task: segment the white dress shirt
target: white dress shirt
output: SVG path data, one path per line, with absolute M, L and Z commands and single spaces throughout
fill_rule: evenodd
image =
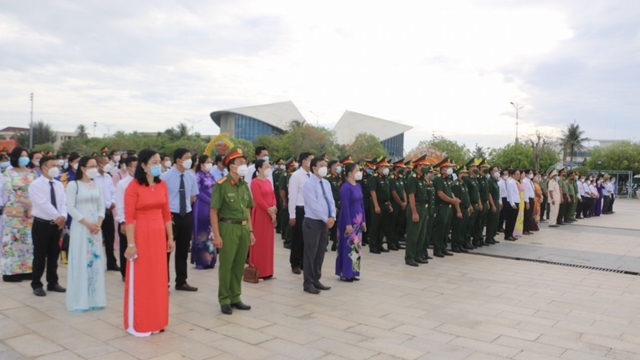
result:
M 105 209 L 109 209 L 115 202 L 115 188 L 111 176 L 105 172 L 104 174 L 98 173 L 94 180 L 101 186 L 103 194 L 104 199 Z
M 509 178 L 507 181 L 507 199 L 509 203 L 512 207 L 515 206 L 520 203 L 520 197 L 517 183 L 513 178 Z
M 40 176 L 30 184 L 28 189 L 29 197 L 32 203 L 32 215 L 35 217 L 50 221 L 52 221 L 61 216 L 67 218 L 66 195 L 64 187 L 60 181 L 54 180 L 50 180 L 43 176 Z M 52 181 L 56 200 L 56 207 L 54 207 L 51 201 L 51 186 L 50 181 Z
M 533 184 L 531 180 L 527 177 L 525 177 L 522 181 L 522 182 L 524 186 L 524 199 L 525 203 L 529 203 L 529 199 L 531 198 L 535 198 L 535 193 Z
M 131 182 L 135 178 L 129 175 L 128 175 L 126 177 L 119 181 L 116 187 L 116 196 L 115 200 L 116 206 L 116 215 L 115 220 L 119 223 L 125 222 L 125 212 L 124 197 L 126 189 Z
M 580 199 L 584 197 L 585 197 L 584 182 L 580 181 L 579 180 L 577 184 L 578 190 L 578 196 Z
M 302 194 L 302 188 L 304 184 L 309 178 L 311 174 L 301 167 L 292 174 L 289 183 L 289 198 L 288 207 L 290 219 L 296 219 L 296 206 L 305 206 L 304 198 Z
M 592 195 L 591 197 L 598 198 L 599 196 L 597 189 L 593 184 L 591 184 L 587 186 L 589 186 L 589 190 Z
M 507 187 L 506 182 L 504 179 L 500 178 L 500 179 L 498 182 L 498 184 L 500 192 L 500 197 L 502 198 L 506 198 L 507 196 Z
M 581 196 L 584 198 L 590 198 L 591 196 L 589 188 L 589 185 L 586 184 L 586 182 L 582 182 L 581 185 L 582 192 Z
M 251 188 L 251 183 L 253 175 L 255 172 L 255 164 L 250 164 L 252 165 L 248 166 L 248 169 L 247 173 L 244 178 L 245 181 L 249 187 L 250 190 Z M 273 176 L 271 175 L 267 178 L 269 179 L 272 186 L 272 189 L 274 189 L 274 185 Z

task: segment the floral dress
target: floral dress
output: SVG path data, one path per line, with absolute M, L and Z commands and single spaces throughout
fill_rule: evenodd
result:
M 87 183 L 80 181 L 70 181 L 66 189 L 68 214 L 72 217 L 70 232 L 68 259 L 68 273 L 66 297 L 66 304 L 69 311 L 79 312 L 102 308 L 106 306 L 104 257 L 103 250 L 102 232 L 91 234 L 89 229 L 79 222 L 84 219 L 92 223 L 97 223 L 100 217 L 104 219 L 105 209 L 101 186 L 93 181 Z
M 337 232 L 338 240 L 336 264 L 336 274 L 343 279 L 352 279 L 360 275 L 362 232 L 362 226 L 366 221 L 364 209 L 363 196 L 360 184 L 353 185 L 348 182 L 344 182 L 340 190 L 341 210 L 338 217 Z M 349 235 L 345 235 L 346 229 L 350 225 L 353 230 Z
M 0 259 L 0 270 L 4 277 L 15 275 L 30 274 L 32 271 L 33 253 L 32 230 L 33 219 L 29 219 L 25 210 L 25 216 L 20 218 L 7 216 L 6 214 L 2 215 L 3 228 L 2 231 L 2 256 Z M 29 199 L 28 192 L 28 187 L 37 177 L 36 172 L 32 170 L 28 170 L 21 172 L 12 169 L 6 171 L 3 175 L 3 194 L 6 208 L 22 206 L 18 201 L 20 199 Z

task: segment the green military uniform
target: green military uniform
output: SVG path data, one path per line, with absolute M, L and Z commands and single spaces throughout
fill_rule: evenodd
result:
M 451 235 L 451 249 L 455 252 L 468 252 L 464 249 L 465 239 L 465 235 L 469 218 L 469 210 L 471 203 L 469 192 L 465 179 L 469 177 L 468 175 L 461 178 L 459 177 L 454 183 L 452 187 L 452 192 L 457 198 L 461 200 L 460 209 L 463 216 L 461 219 L 456 216 L 452 216 L 451 225 L 452 230 Z M 458 177 L 461 174 L 468 173 L 465 167 L 458 169 Z
M 365 170 L 363 174 L 362 180 L 358 181 L 361 186 L 363 194 L 363 201 L 366 221 L 366 225 L 367 231 L 363 233 L 363 245 L 369 244 L 370 240 L 371 228 L 371 224 L 372 216 L 370 212 L 371 206 L 371 195 L 369 186 L 369 182 L 372 176 Z M 374 160 L 365 160 L 365 164 L 368 166 L 373 166 Z
M 489 208 L 487 213 L 486 230 L 486 235 L 485 242 L 496 243 L 495 237 L 497 234 L 499 224 L 500 212 L 500 201 L 501 201 L 499 185 L 498 184 L 498 180 L 491 176 L 487 181 L 488 184 L 489 194 L 491 197 L 495 206 L 495 213 Z
M 449 254 L 446 249 L 447 245 L 447 241 L 451 224 L 452 209 L 453 205 L 441 199 L 438 193 L 442 192 L 451 199 L 452 195 L 451 187 L 453 182 L 452 177 L 439 175 L 433 179 L 433 184 L 436 194 L 435 200 L 436 204 L 433 242 L 434 252 L 434 256 L 442 257 L 445 254 Z M 445 159 L 435 166 L 440 168 L 450 166 L 448 159 Z
M 392 214 L 390 185 L 388 176 L 378 173 L 376 173 L 370 177 L 368 184 L 371 194 L 375 193 L 378 207 L 381 213 L 376 213 L 375 208 L 376 204 L 372 197 L 371 204 L 370 213 L 372 217 L 371 226 L 371 231 L 369 239 L 370 252 L 384 252 L 389 250 L 383 248 L 383 237 L 386 237 L 388 241 L 393 238 L 389 220 Z M 386 159 L 382 159 L 376 164 L 379 168 L 388 165 Z
M 290 247 L 293 235 L 293 229 L 289 225 L 289 215 L 288 208 L 284 204 L 287 202 L 283 202 L 283 207 L 278 214 L 278 222 L 280 223 L 281 231 L 281 236 L 284 241 L 284 247 L 288 248 Z M 289 169 L 290 171 L 296 163 L 294 159 L 291 158 L 286 161 L 285 165 L 285 169 L 280 176 L 279 183 L 280 187 L 280 191 L 284 191 L 285 199 L 288 199 L 288 191 L 289 181 L 291 177 L 291 173 L 289 173 Z M 281 197 L 278 192 L 278 197 Z
M 251 194 L 246 182 L 241 177 L 235 181 L 230 173 L 218 181 L 213 188 L 210 207 L 218 210 L 218 221 L 219 233 L 223 243 L 219 250 L 219 289 L 218 298 L 221 305 L 235 304 L 241 301 L 241 283 L 250 244 L 249 209 L 254 206 Z M 237 157 L 243 156 L 241 150 L 232 147 L 228 152 L 224 160 L 225 165 L 228 165 L 229 161 Z
M 426 263 L 426 259 L 421 258 L 421 249 L 424 247 L 422 243 L 426 236 L 426 228 L 428 217 L 428 200 L 426 188 L 426 182 L 424 178 L 425 175 L 419 176 L 416 169 L 407 179 L 405 188 L 408 199 L 413 195 L 415 203 L 415 207 L 418 218 L 417 222 L 413 221 L 413 212 L 410 203 L 406 206 L 407 229 L 405 263 L 415 266 L 419 263 Z M 426 154 L 414 162 L 414 166 L 417 167 L 425 165 Z
M 558 217 L 558 223 L 566 223 L 568 219 L 566 215 L 568 206 L 570 208 L 569 197 L 569 187 L 566 179 L 563 179 L 561 175 L 559 180 L 557 181 L 560 186 L 563 200 L 560 206 Z
M 332 195 L 337 209 L 336 214 L 336 219 L 337 219 L 341 207 L 340 202 L 340 186 L 342 182 L 340 175 L 328 174 L 325 179 L 331 184 Z M 332 242 L 332 251 L 336 251 L 337 241 L 337 226 L 333 226 L 329 231 L 329 238 Z
M 485 245 L 483 239 L 483 230 L 486 224 L 487 215 L 489 210 L 489 189 L 488 180 L 481 170 L 481 174 L 477 176 L 478 187 L 480 196 L 480 200 L 482 204 L 482 209 L 479 213 L 476 219 L 474 228 L 473 239 L 473 246 L 480 246 Z
M 478 205 L 480 202 L 479 184 L 478 184 L 476 171 L 472 171 L 470 174 L 463 179 L 468 190 L 468 194 L 470 198 L 470 202 L 472 207 L 472 211 L 466 224 L 465 242 L 466 248 L 471 248 L 471 239 L 474 234 L 475 223 L 479 213 L 479 209 Z M 471 164 L 467 162 L 467 167 Z M 478 166 L 474 162 L 472 165 Z
M 393 209 L 391 224 L 391 233 L 392 239 L 387 239 L 388 247 L 393 250 L 400 249 L 399 239 L 404 235 L 403 224 L 406 228 L 406 218 L 405 213 L 402 208 L 402 204 L 407 202 L 405 195 L 405 180 L 404 176 L 397 173 L 395 173 L 389 176 L 389 180 L 391 195 L 391 202 Z M 403 167 L 403 160 L 394 163 L 394 168 Z M 395 193 L 401 202 L 400 204 L 396 201 L 393 195 Z
M 571 207 L 569 215 L 569 220 L 575 222 L 576 220 L 576 213 L 578 201 L 578 193 L 577 182 L 574 178 L 569 185 L 570 189 L 570 195 L 572 199 Z
M 280 184 L 279 186 L 280 177 L 283 171 L 280 166 L 284 164 L 283 159 L 279 159 L 275 161 L 276 167 L 272 174 L 275 197 L 276 197 L 276 204 L 277 210 L 276 214 L 279 214 L 282 208 L 282 200 L 279 195 Z M 276 233 L 282 234 L 281 222 L 277 221 L 276 224 Z
M 427 180 L 426 182 L 427 202 L 427 222 L 424 240 L 421 242 L 422 246 L 421 250 L 421 254 L 425 259 L 429 258 L 428 255 L 427 250 L 430 245 L 433 245 L 433 234 L 435 219 L 435 201 L 436 193 L 432 183 Z
M 543 198 L 540 207 L 540 221 L 543 221 L 545 218 L 545 215 L 547 220 L 549 216 L 548 211 L 548 181 L 546 180 L 541 179 L 538 183 L 541 189 L 543 196 Z

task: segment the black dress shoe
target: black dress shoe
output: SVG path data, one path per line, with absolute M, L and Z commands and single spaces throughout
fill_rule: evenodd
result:
M 198 289 L 197 287 L 193 287 L 186 283 L 182 285 L 176 285 L 175 289 L 179 291 L 186 291 L 193 292 L 198 291 Z
M 40 297 L 46 296 L 46 293 L 42 287 L 38 287 L 40 288 L 33 289 L 33 294 Z
M 502 229 L 498 229 L 497 232 L 504 233 L 505 230 L 501 228 Z
M 389 247 L 388 249 L 392 251 L 400 251 L 398 250 L 400 249 L 395 246 L 389 246 Z
M 420 264 L 428 264 L 428 260 L 427 260 L 420 258 L 414 261 L 417 263 Z
M 370 249 L 370 253 L 377 254 L 381 254 L 381 251 L 380 250 Z
M 285 249 L 289 249 L 291 248 L 290 244 L 284 243 L 283 246 Z
M 499 244 L 500 242 L 494 239 L 492 239 L 493 243 L 495 244 Z
M 418 267 L 420 265 L 417 262 L 413 261 L 408 261 L 410 262 L 406 262 L 406 265 L 414 267 Z
M 446 256 L 442 253 L 438 252 L 436 253 L 434 253 L 435 258 L 436 257 L 443 258 Z
M 479 248 L 483 246 L 483 245 L 477 242 L 474 242 L 471 244 L 477 248 Z
M 292 272 L 297 275 L 301 274 L 301 269 L 298 267 L 294 268 L 292 268 Z
M 314 284 L 314 287 L 319 290 L 327 291 L 331 289 L 331 287 L 324 286 L 324 285 L 318 282 L 319 283 Z
M 460 252 L 463 253 L 468 253 L 469 251 L 463 248 L 459 248 Z
M 450 252 L 446 250 L 445 249 L 442 253 L 446 256 L 453 256 L 453 253 Z
M 56 284 L 52 286 L 47 286 L 47 290 L 50 291 L 64 293 L 66 292 L 66 289 L 58 284 Z
M 114 265 L 109 267 L 106 269 L 109 271 L 119 271 L 121 270 L 119 266 L 118 265 Z
M 354 281 L 353 278 L 345 279 L 347 278 L 340 278 L 341 281 L 348 282 L 352 282 Z
M 310 288 L 304 289 L 304 291 L 309 293 L 312 294 L 320 294 L 320 290 L 319 290 L 314 287 Z
M 507 237 L 503 240 L 512 241 L 516 241 L 516 239 L 512 237 Z
M 229 304 L 225 305 L 221 305 L 221 311 L 222 313 L 227 315 L 231 315 L 233 311 L 232 310 L 231 305 L 227 305 Z
M 233 308 L 240 310 L 250 310 L 251 308 L 251 306 L 245 304 L 240 301 L 241 302 L 239 302 L 229 305 Z
M 388 249 L 383 248 L 385 247 L 381 247 L 380 251 L 386 253 L 390 252 L 390 250 Z
M 474 246 L 465 244 L 464 246 L 463 244 L 463 249 L 470 250 L 474 250 L 477 248 L 475 247 Z
M 337 244 L 334 242 L 331 247 L 331 251 L 336 251 L 337 249 Z
M 452 248 L 451 251 L 455 253 L 461 253 L 462 251 L 461 252 L 460 248 Z
M 547 227 L 551 227 L 556 228 L 560 226 L 558 225 L 550 225 Z

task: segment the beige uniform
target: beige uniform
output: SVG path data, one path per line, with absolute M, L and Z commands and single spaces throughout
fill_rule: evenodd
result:
M 556 225 L 561 200 L 560 191 L 560 187 L 558 182 L 554 179 L 548 181 L 548 201 L 550 208 L 549 225 Z

